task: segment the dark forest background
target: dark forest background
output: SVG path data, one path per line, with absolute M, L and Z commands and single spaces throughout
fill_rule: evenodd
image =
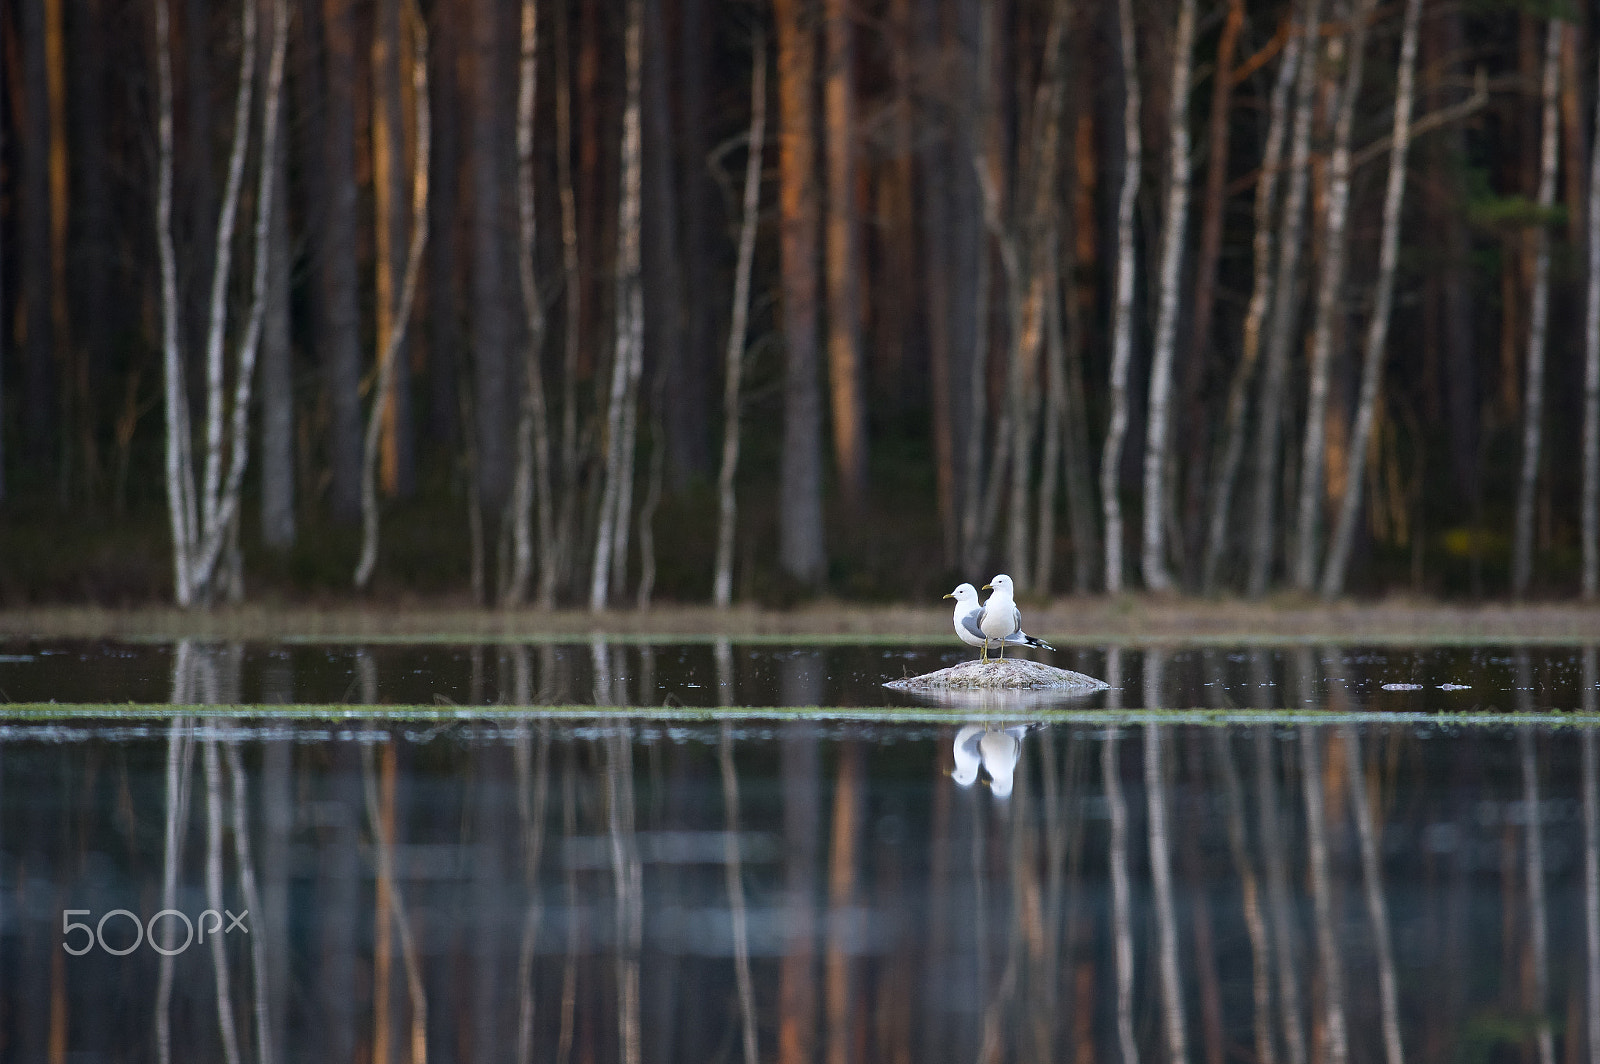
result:
M 1595 593 L 1596 382 L 1600 375 L 1595 22 L 1588 4 L 1488 0 L 1122 0 L 774 0 L 770 5 L 699 0 L 246 0 L 16 0 L 0 16 L 0 601 L 132 602 L 323 594 L 359 585 L 384 592 L 597 606 L 666 600 L 926 599 L 1005 569 L 1027 595 L 1131 589 L 1561 597 Z

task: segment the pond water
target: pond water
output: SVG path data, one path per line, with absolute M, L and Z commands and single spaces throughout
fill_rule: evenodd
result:
M 429 1061 L 1116 1061 L 1275 1062 L 1577 1060 L 1600 1036 L 1600 654 L 1594 645 L 1084 647 L 1044 658 L 1111 681 L 1090 697 L 925 705 L 878 685 L 963 659 L 941 646 L 589 640 L 527 644 L 174 644 L 5 639 L 0 641 L 0 1049 L 3 1060 Z

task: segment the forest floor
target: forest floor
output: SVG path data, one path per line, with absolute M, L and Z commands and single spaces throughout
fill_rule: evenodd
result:
M 191 610 L 163 607 L 35 606 L 0 610 L 0 637 L 276 639 L 281 638 L 462 640 L 584 639 L 596 634 L 641 638 L 823 641 L 923 641 L 951 636 L 949 609 L 935 604 L 876 606 L 824 600 L 785 610 L 738 607 L 724 611 L 701 605 L 664 604 L 645 610 L 503 610 L 478 608 L 447 600 L 409 600 L 396 602 L 260 605 Z M 1024 625 L 1031 634 L 1066 644 L 1326 642 L 1421 643 L 1491 641 L 1583 642 L 1600 639 L 1600 608 L 1571 602 L 1532 604 L 1452 604 L 1406 599 L 1329 603 L 1284 598 L 1255 601 L 1126 596 L 1122 597 L 1068 597 L 1023 604 Z

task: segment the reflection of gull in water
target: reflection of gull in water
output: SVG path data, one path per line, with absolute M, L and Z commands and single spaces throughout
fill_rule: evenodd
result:
M 998 728 L 974 723 L 963 726 L 957 733 L 953 745 L 955 768 L 950 775 L 959 786 L 968 787 L 978 780 L 980 768 L 986 773 L 993 792 L 998 798 L 1007 798 L 1012 793 L 1015 770 L 1021 751 L 1021 739 L 1028 729 L 1027 724 Z
M 962 727 L 956 734 L 953 751 L 955 767 L 951 775 L 953 780 L 959 785 L 965 787 L 975 783 L 978 777 L 981 761 L 981 755 L 979 742 L 985 730 L 982 724 L 969 724 Z

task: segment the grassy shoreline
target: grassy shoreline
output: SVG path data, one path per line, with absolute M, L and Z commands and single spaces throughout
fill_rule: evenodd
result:
M 935 604 L 878 606 L 820 600 L 788 611 L 743 607 L 722 611 L 700 605 L 665 604 L 646 610 L 496 610 L 440 601 L 411 603 L 249 605 L 202 611 L 163 606 L 124 608 L 61 606 L 0 609 L 0 637 L 115 638 L 319 639 L 538 641 L 603 635 L 637 639 L 655 636 L 681 639 L 907 641 L 949 635 L 949 610 Z M 1459 642 L 1485 640 L 1512 642 L 1585 642 L 1600 639 L 1600 607 L 1570 603 L 1461 605 L 1409 600 L 1324 604 L 1308 600 L 1245 601 L 1128 596 L 1067 598 L 1024 604 L 1025 625 L 1032 634 L 1067 644 L 1134 642 Z

